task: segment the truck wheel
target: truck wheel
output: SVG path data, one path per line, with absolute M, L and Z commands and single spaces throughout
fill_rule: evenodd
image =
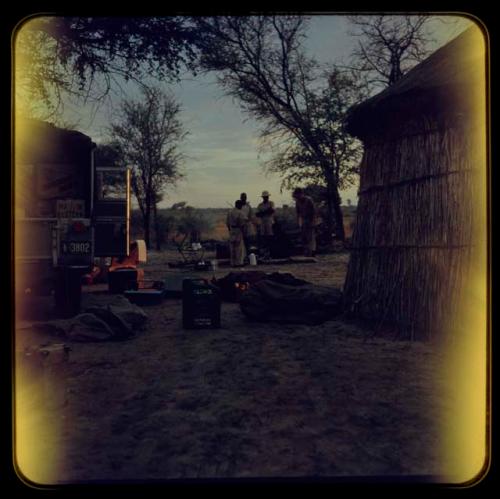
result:
M 57 275 L 55 290 L 55 300 L 56 312 L 66 318 L 75 316 L 80 311 L 81 297 L 81 269 L 73 269 L 70 267 L 66 267 L 60 269 Z

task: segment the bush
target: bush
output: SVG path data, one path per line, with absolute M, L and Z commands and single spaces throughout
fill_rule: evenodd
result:
M 213 224 L 205 214 L 200 210 L 191 207 L 187 207 L 177 211 L 180 214 L 175 223 L 176 230 L 179 235 L 186 235 L 194 242 L 199 242 L 201 238 L 201 233 L 210 231 Z
M 172 214 L 161 211 L 157 213 L 157 228 L 155 225 L 155 240 L 158 247 L 168 242 L 169 236 L 175 229 L 176 225 L 176 219 Z

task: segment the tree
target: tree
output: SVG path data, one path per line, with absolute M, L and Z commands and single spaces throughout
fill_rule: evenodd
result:
M 340 124 L 326 123 L 329 92 L 318 95 L 317 81 L 318 66 L 314 60 L 306 58 L 301 48 L 307 19 L 301 16 L 251 16 L 247 17 L 220 17 L 195 19 L 200 35 L 196 42 L 201 53 L 201 64 L 204 69 L 217 71 L 219 81 L 229 94 L 238 99 L 242 109 L 263 123 L 262 137 L 271 143 L 279 143 L 283 160 L 289 164 L 300 156 L 303 165 L 309 166 L 314 175 L 319 175 L 327 187 L 330 205 L 328 222 L 332 233 L 335 224 L 339 238 L 344 239 L 342 216 L 340 205 L 339 185 L 344 172 L 345 162 L 335 163 L 333 151 L 346 146 L 339 143 L 332 130 Z M 301 175 L 306 175 L 305 168 L 296 171 Z M 317 111 L 317 105 L 324 106 L 321 112 Z
M 142 90 L 143 96 L 142 100 L 126 100 L 122 103 L 117 121 L 111 124 L 110 133 L 113 139 L 118 145 L 124 160 L 132 167 L 131 184 L 143 218 L 144 235 L 147 246 L 150 247 L 150 236 L 151 216 L 159 231 L 157 204 L 161 201 L 165 188 L 173 184 L 181 178 L 180 167 L 183 160 L 183 156 L 179 149 L 180 144 L 187 134 L 178 116 L 181 110 L 179 105 L 172 96 L 164 93 L 159 88 L 151 88 Z M 162 238 L 157 235 L 156 239 L 158 248 L 158 242 Z
M 171 206 L 171 210 L 181 210 L 185 208 L 187 204 L 185 201 L 180 201 L 182 202 L 177 202 L 175 203 Z
M 169 234 L 176 229 L 176 219 L 174 215 L 166 210 L 159 210 L 155 218 L 155 238 L 156 248 L 160 251 L 163 244 L 168 242 Z
M 370 15 L 366 16 L 352 16 L 348 17 L 354 28 L 352 35 L 358 38 L 358 47 L 354 50 L 352 57 L 354 69 L 364 74 L 369 84 L 388 86 L 393 85 L 412 67 L 426 58 L 430 54 L 432 40 L 428 31 L 430 16 L 423 15 L 400 15 L 396 16 L 382 15 Z
M 175 208 L 176 218 L 175 228 L 176 232 L 174 240 L 181 237 L 182 241 L 181 245 L 188 239 L 192 242 L 199 242 L 203 232 L 207 232 L 212 229 L 213 224 L 209 218 L 200 210 L 185 204 L 184 206 Z
M 182 68 L 194 69 L 195 54 L 193 42 L 196 34 L 186 17 L 179 16 L 167 17 L 71 17 L 39 16 L 26 21 L 16 33 L 15 56 L 15 81 L 17 104 L 25 107 L 27 111 L 39 117 L 55 114 L 64 94 L 97 101 L 103 99 L 115 85 L 120 85 L 120 81 L 134 80 L 144 85 L 144 78 L 149 75 L 161 80 L 170 80 L 178 77 Z
M 333 67 L 325 74 L 327 81 L 327 86 L 310 97 L 310 115 L 317 140 L 324 156 L 328 158 L 335 182 L 338 189 L 344 189 L 354 184 L 362 154 L 361 142 L 348 134 L 345 128 L 345 119 L 351 106 L 363 99 L 365 95 L 365 86 L 360 86 L 347 74 Z M 330 234 L 333 230 L 341 236 L 342 229 L 339 225 L 340 216 L 336 215 L 335 210 L 340 210 L 340 195 L 336 206 L 332 203 L 335 197 L 331 195 L 332 188 L 328 188 L 326 175 L 316 157 L 299 142 L 290 140 L 284 147 L 280 144 L 274 146 L 275 151 L 270 160 L 266 164 L 268 171 L 280 174 L 283 178 L 282 187 L 292 189 L 298 185 L 317 186 L 322 194 L 322 200 L 326 206 L 326 221 Z M 332 214 L 337 222 L 334 229 L 328 222 Z

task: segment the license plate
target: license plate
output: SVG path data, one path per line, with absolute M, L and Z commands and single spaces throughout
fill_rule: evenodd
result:
M 61 249 L 63 254 L 72 255 L 90 255 L 91 251 L 91 241 L 62 241 L 61 245 Z

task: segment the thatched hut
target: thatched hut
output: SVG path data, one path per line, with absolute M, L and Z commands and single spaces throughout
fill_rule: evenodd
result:
M 480 260 L 484 264 L 485 245 L 486 183 L 486 69 L 485 39 L 479 28 L 472 27 L 433 54 L 406 74 L 399 82 L 351 110 L 348 126 L 351 133 L 363 141 L 365 150 L 360 169 L 359 203 L 350 261 L 344 289 L 348 308 L 358 316 L 372 320 L 377 324 L 386 321 L 398 324 L 401 330 L 422 338 L 444 331 L 467 295 L 474 265 Z

